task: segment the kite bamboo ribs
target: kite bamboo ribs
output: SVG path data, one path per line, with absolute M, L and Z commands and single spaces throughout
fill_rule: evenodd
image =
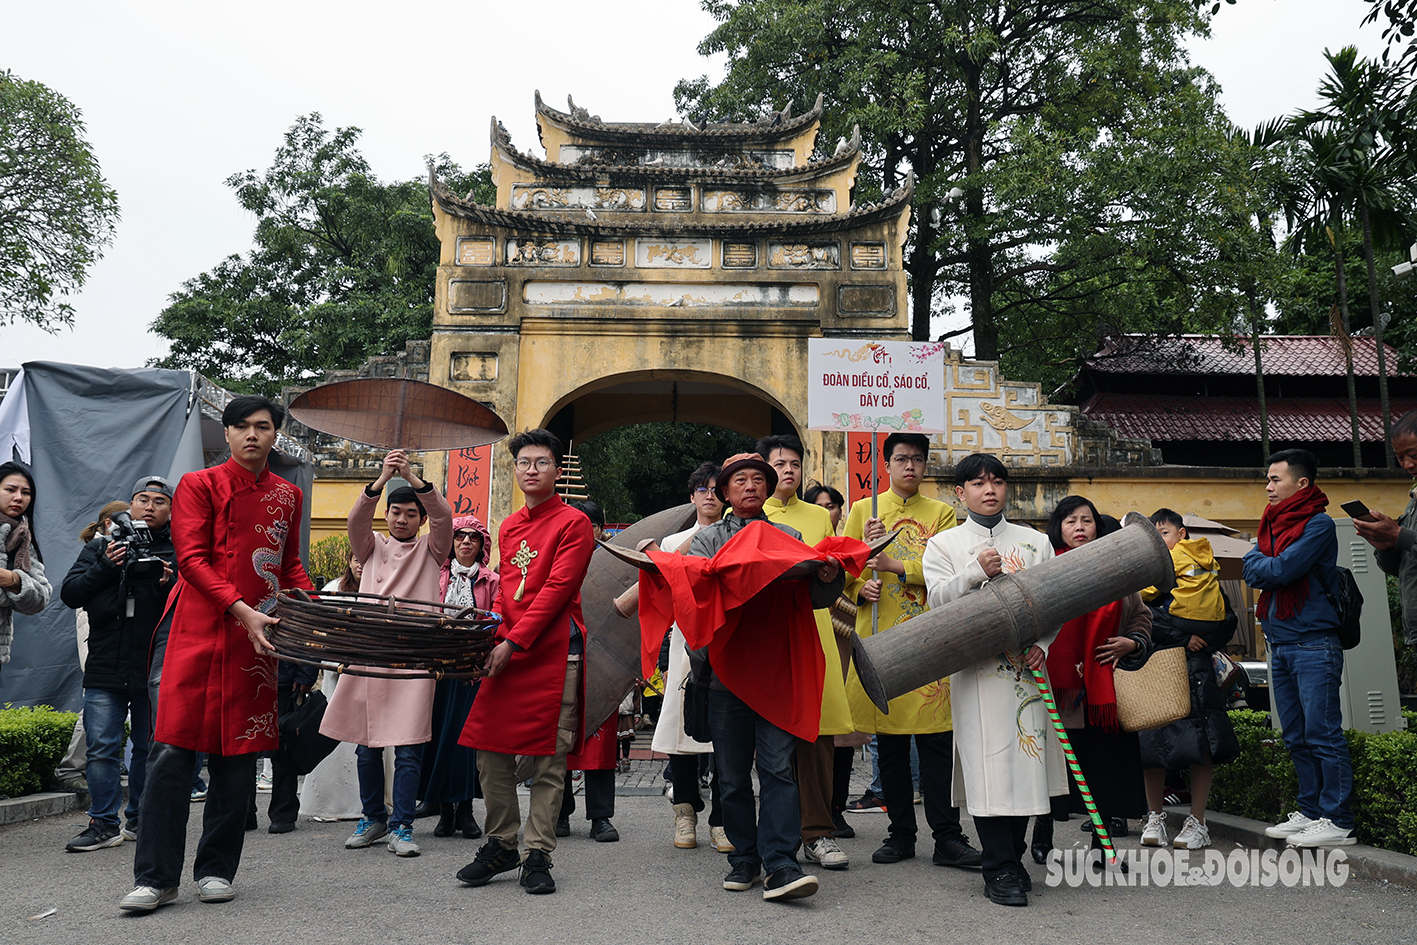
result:
M 503 620 L 498 614 L 467 607 L 364 593 L 322 592 L 317 600 L 301 590 L 278 596 L 276 612 L 281 621 L 270 628 L 269 639 L 281 660 L 323 667 L 342 673 L 385 678 L 405 678 L 412 672 L 436 678 L 469 679 L 485 675 L 484 662 L 493 645 L 493 633 Z

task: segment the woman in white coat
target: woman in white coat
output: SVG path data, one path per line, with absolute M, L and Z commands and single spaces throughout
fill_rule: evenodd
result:
M 1029 817 L 1050 811 L 1050 794 L 1066 794 L 1066 770 L 1043 702 L 1031 676 L 1031 668 L 1043 668 L 1047 647 L 1057 634 L 1056 628 L 1023 651 L 1004 651 L 950 676 L 950 692 L 955 744 L 954 803 L 967 809 L 974 818 L 981 845 L 986 893 L 993 902 L 1008 905 L 1026 906 L 1031 882 L 1021 860 Z M 930 607 L 937 608 L 976 590 L 988 581 L 1046 561 L 1055 555 L 1045 534 L 1009 522 L 1004 518 L 1008 472 L 993 455 L 974 453 L 956 466 L 956 495 L 968 507 L 969 517 L 955 528 L 936 534 L 927 544 L 922 563 Z
M 691 739 L 684 731 L 684 684 L 689 672 L 689 660 L 685 639 L 676 624 L 671 630 L 667 645 L 668 664 L 664 674 L 665 698 L 651 744 L 653 751 L 668 754 L 673 790 L 674 844 L 678 849 L 696 848 L 698 815 L 704 808 L 699 781 L 699 756 L 713 753 L 713 744 Z M 714 492 L 719 468 L 715 463 L 705 462 L 692 473 L 688 482 L 690 499 L 697 511 L 696 523 L 688 529 L 667 537 L 659 546 L 666 552 L 678 552 L 700 529 L 720 519 L 724 508 Z M 710 784 L 711 800 L 709 820 L 711 840 L 719 852 L 730 852 L 732 848 L 722 825 L 718 779 L 715 771 Z

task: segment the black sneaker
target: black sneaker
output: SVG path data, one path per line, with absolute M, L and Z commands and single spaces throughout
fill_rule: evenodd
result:
M 819 883 L 816 876 L 804 873 L 797 866 L 787 866 L 769 875 L 764 882 L 763 896 L 765 900 L 780 899 L 794 899 L 810 897 L 818 891 Z
M 559 838 L 570 836 L 570 830 L 569 817 L 559 817 L 556 822 L 554 829 L 554 835 Z
M 490 839 L 477 853 L 475 859 L 456 874 L 458 880 L 468 886 L 482 886 L 489 882 L 493 876 L 516 868 L 521 861 L 517 849 L 505 849 L 497 839 Z
M 888 837 L 881 846 L 872 855 L 872 861 L 875 863 L 890 864 L 915 857 L 915 849 L 913 844 L 899 839 Z
M 611 822 L 609 818 L 597 818 L 592 821 L 589 837 L 597 842 L 617 842 L 620 838 L 618 832 Z
M 982 853 L 964 841 L 957 838 L 936 842 L 932 859 L 935 865 L 948 866 L 969 869 L 979 869 L 982 865 Z
M 70 852 L 88 852 L 120 845 L 124 840 L 117 825 L 106 825 L 91 819 L 87 828 L 80 834 L 66 844 L 66 850 Z
M 1027 893 L 1018 874 L 1009 869 L 992 878 L 985 877 L 985 886 L 986 894 L 990 900 L 998 904 L 1010 906 L 1028 906 L 1028 900 Z
M 761 870 L 759 864 L 743 861 L 739 861 L 733 865 L 723 882 L 723 889 L 731 891 L 746 891 L 758 882 Z
M 833 836 L 839 839 L 848 839 L 853 838 L 857 835 L 854 829 L 846 820 L 843 813 L 839 812 L 833 816 Z
M 547 894 L 556 892 L 556 884 L 549 871 L 553 866 L 549 855 L 539 850 L 530 850 L 521 865 L 520 885 L 524 887 L 529 894 Z

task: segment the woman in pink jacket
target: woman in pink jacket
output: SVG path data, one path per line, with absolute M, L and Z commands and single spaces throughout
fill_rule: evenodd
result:
M 478 688 L 474 681 L 448 679 L 437 681 L 432 714 L 432 738 L 425 747 L 419 796 L 426 805 L 439 805 L 441 816 L 433 834 L 438 837 L 450 836 L 460 830 L 466 839 L 477 839 L 483 834 L 473 814 L 472 800 L 478 793 L 476 751 L 459 745 L 458 738 L 470 712 Z M 491 548 L 490 532 L 477 517 L 469 515 L 453 518 L 453 552 L 442 566 L 441 581 L 442 599 L 446 603 L 491 610 L 500 577 L 488 566 Z

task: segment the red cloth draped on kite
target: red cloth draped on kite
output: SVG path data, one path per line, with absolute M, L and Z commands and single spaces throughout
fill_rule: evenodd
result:
M 825 663 L 805 580 L 775 580 L 799 562 L 835 557 L 852 575 L 859 575 L 871 553 L 867 544 L 850 538 L 828 537 L 812 548 L 764 522 L 753 522 L 733 537 L 711 558 L 649 551 L 660 573 L 641 571 L 639 609 L 642 633 L 642 664 L 647 677 L 653 673 L 662 639 L 676 621 L 690 648 L 708 648 L 710 661 L 721 683 L 771 723 L 802 739 L 815 740 L 819 730 Z

